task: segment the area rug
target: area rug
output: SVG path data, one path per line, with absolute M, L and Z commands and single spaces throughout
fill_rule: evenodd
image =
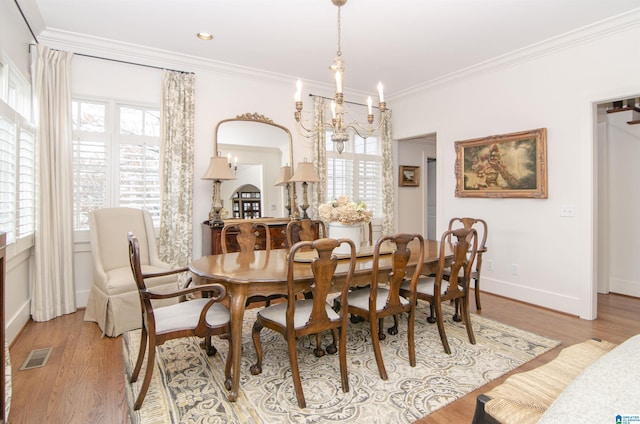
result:
M 211 358 L 207 357 L 196 338 L 172 340 L 159 347 L 150 389 L 140 411 L 133 411 L 132 406 L 142 379 L 133 384 L 127 383 L 137 355 L 140 337 L 139 330 L 123 334 L 123 352 L 125 363 L 125 383 L 131 420 L 133 424 L 170 423 L 326 423 L 338 421 L 344 423 L 412 423 L 557 346 L 559 342 L 472 314 L 472 323 L 477 343 L 473 345 L 469 343 L 464 325 L 451 320 L 453 309 L 445 306 L 446 330 L 452 353 L 448 355 L 444 352 L 435 323 L 427 325 L 428 305 L 421 302 L 416 315 L 416 339 L 417 366 L 409 366 L 406 332 L 407 316 L 402 317 L 398 334 L 381 341 L 383 357 L 389 378 L 386 382 L 380 378 L 372 348 L 368 323 L 348 324 L 347 355 L 350 391 L 344 394 L 341 388 L 338 355 L 326 355 L 318 359 L 313 353 L 316 338 L 302 337 L 298 342 L 298 359 L 307 408 L 298 408 L 290 370 L 286 342 L 281 335 L 263 328 L 262 337 L 264 354 L 262 375 L 252 376 L 248 368 L 255 362 L 255 353 L 250 334 L 256 310 L 248 310 L 245 315 L 240 390 L 237 402 L 228 402 L 224 386 L 224 365 L 228 346 L 225 340 L 213 340 L 219 353 Z M 392 323 L 388 318 L 385 327 Z

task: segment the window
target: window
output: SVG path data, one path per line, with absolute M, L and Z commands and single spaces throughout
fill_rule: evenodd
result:
M 159 225 L 160 213 L 160 113 L 158 109 L 132 105 L 125 105 L 110 101 L 103 102 L 75 99 L 72 106 L 74 135 L 74 226 L 76 230 L 88 230 L 88 216 L 92 210 L 105 207 L 131 207 L 147 209 L 153 218 L 155 225 Z
M 331 140 L 331 132 L 326 132 L 327 158 L 327 200 L 334 199 L 344 195 L 348 196 L 352 199 L 365 202 L 369 210 L 373 210 L 373 217 L 382 217 L 382 153 L 381 144 L 378 138 L 374 136 L 364 139 L 356 135 L 351 137 L 349 141 L 345 143 L 343 154 L 338 154 L 334 144 Z
M 30 86 L 10 60 L 0 50 L 0 230 L 7 232 L 7 243 L 12 243 L 25 238 L 25 247 L 29 247 L 33 241 L 26 238 L 33 235 L 35 222 L 35 131 L 33 126 L 26 117 L 30 116 L 31 110 Z

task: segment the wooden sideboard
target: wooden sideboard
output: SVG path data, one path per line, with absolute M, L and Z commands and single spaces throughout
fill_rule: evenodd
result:
M 221 242 L 221 237 L 222 227 L 211 227 L 208 220 L 202 223 L 202 256 L 206 256 L 212 254 L 218 254 L 222 253 Z M 262 218 L 253 220 L 259 222 L 264 222 L 269 226 L 271 242 L 271 249 L 278 249 L 287 248 L 286 230 L 289 219 L 285 218 Z M 227 234 L 227 245 L 232 252 L 239 248 L 235 240 L 238 232 L 229 231 Z M 257 239 L 258 250 L 264 250 L 266 241 L 265 237 L 261 235 Z M 231 219 L 223 221 L 227 224 L 242 222 L 246 220 Z

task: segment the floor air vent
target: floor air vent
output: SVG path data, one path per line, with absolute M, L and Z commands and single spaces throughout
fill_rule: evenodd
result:
M 51 346 L 47 348 L 44 348 L 33 350 L 29 353 L 22 366 L 19 370 L 25 370 L 42 367 L 47 363 L 52 350 Z

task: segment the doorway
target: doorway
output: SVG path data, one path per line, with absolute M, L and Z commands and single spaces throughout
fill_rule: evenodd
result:
M 640 179 L 640 109 L 637 97 L 600 103 L 595 106 L 596 122 L 596 140 L 594 152 L 595 158 L 594 162 L 596 183 L 595 206 L 596 211 L 594 253 L 596 288 L 597 293 L 616 293 L 640 298 L 640 269 L 635 265 L 639 249 L 638 238 L 640 231 L 640 223 L 637 219 L 640 213 L 640 196 L 637 189 L 637 183 Z
M 397 183 L 396 222 L 396 228 L 397 232 L 419 233 L 426 237 L 430 237 L 435 232 L 436 220 L 436 133 L 398 140 L 397 147 L 397 163 L 396 174 L 400 166 L 413 166 L 420 170 L 418 184 L 409 186 L 403 186 Z

